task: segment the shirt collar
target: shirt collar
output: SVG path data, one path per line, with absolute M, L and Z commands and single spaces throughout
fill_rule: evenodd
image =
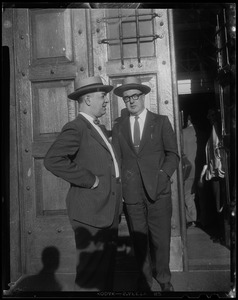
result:
M 140 113 L 141 114 L 137 116 L 144 121 L 145 121 L 145 120 L 147 113 L 147 109 L 145 109 Z M 132 119 L 136 116 L 131 115 L 130 114 L 130 118 Z
M 82 112 L 79 113 L 82 114 L 89 122 L 95 124 L 93 123 L 94 119 L 94 118 L 86 113 Z

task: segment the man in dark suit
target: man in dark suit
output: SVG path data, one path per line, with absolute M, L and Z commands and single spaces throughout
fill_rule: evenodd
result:
M 69 219 L 75 234 L 75 238 L 77 251 L 77 262 L 75 286 L 75 290 L 86 291 L 112 290 L 113 280 L 113 272 L 115 263 L 116 245 L 118 230 L 119 216 L 122 209 L 120 175 L 116 155 L 106 135 L 103 127 L 98 125 L 98 118 L 105 114 L 108 101 L 106 94 L 111 91 L 113 87 L 109 85 L 103 85 L 102 81 L 100 77 L 89 77 L 78 82 L 78 86 L 76 90 L 67 97 L 79 102 L 79 114 L 76 119 L 64 125 L 61 132 L 46 154 L 44 161 L 45 167 L 55 175 L 69 182 L 70 186 L 66 201 Z
M 112 141 L 121 161 L 122 171 L 122 188 L 125 211 L 128 223 L 128 227 L 134 244 L 134 249 L 140 271 L 140 275 L 138 285 L 138 289 L 143 290 L 150 290 L 152 285 L 152 267 L 151 260 L 154 259 L 155 274 L 155 278 L 160 285 L 162 291 L 173 291 L 173 287 L 171 283 L 171 274 L 169 266 L 170 258 L 171 220 L 172 214 L 171 183 L 170 178 L 178 166 L 179 158 L 175 133 L 167 116 L 157 115 L 145 109 L 145 95 L 150 92 L 150 88 L 142 84 L 138 78 L 132 77 L 127 77 L 121 86 L 117 87 L 114 91 L 115 95 L 122 97 L 128 110 L 131 115 L 122 119 L 114 125 L 112 133 Z

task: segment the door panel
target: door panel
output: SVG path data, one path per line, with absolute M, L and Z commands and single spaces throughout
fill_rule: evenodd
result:
M 56 177 L 46 170 L 43 164 L 44 157 L 51 144 L 62 129 L 63 125 L 76 117 L 78 107 L 76 102 L 69 99 L 66 96 L 74 90 L 74 80 L 78 75 L 78 69 L 85 61 L 85 55 L 88 45 L 79 41 L 78 26 L 84 26 L 85 10 L 44 10 L 30 10 L 18 9 L 16 13 L 18 31 L 15 36 L 15 40 L 17 55 L 17 68 L 19 113 L 21 132 L 21 150 L 22 158 L 21 162 L 23 195 L 21 199 L 24 223 L 22 229 L 23 233 L 24 272 L 28 274 L 39 272 L 42 267 L 42 256 L 45 248 L 53 245 L 59 253 L 60 257 L 56 272 L 75 272 L 75 254 L 74 235 L 68 220 L 65 201 L 69 185 L 70 184 L 61 179 Z M 77 47 L 81 43 L 83 47 Z M 82 71 L 80 77 L 84 76 Z M 87 70 L 86 65 L 83 70 Z
M 66 213 L 65 201 L 68 189 L 69 189 L 69 184 L 65 181 L 58 178 L 46 170 L 43 164 L 43 159 L 39 159 L 35 158 L 34 162 L 35 166 L 35 180 L 37 184 L 36 187 L 36 217 L 40 216 L 61 214 L 65 215 Z
M 33 121 L 33 140 L 38 142 L 40 141 L 44 142 L 45 141 L 56 137 L 56 136 L 61 130 L 64 124 L 70 120 L 74 119 L 76 115 L 76 102 L 67 98 L 68 93 L 73 90 L 74 85 L 72 80 L 63 80 L 57 81 L 50 81 L 38 82 L 32 83 L 31 87 L 32 91 L 32 99 Z
M 16 54 L 16 79 L 20 140 L 19 138 L 21 176 L 20 183 L 21 187 L 22 237 L 22 247 L 24 272 L 28 274 L 39 272 L 42 268 L 42 254 L 47 247 L 54 246 L 59 253 L 60 257 L 56 272 L 63 273 L 75 273 L 75 245 L 73 232 L 69 223 L 66 210 L 65 200 L 69 186 L 67 182 L 54 176 L 44 168 L 43 161 L 45 154 L 65 123 L 76 118 L 78 108 L 77 103 L 67 98 L 68 94 L 74 91 L 74 82 L 90 75 L 100 75 L 105 83 L 110 83 L 115 87 L 121 84 L 124 77 L 130 75 L 140 77 L 143 83 L 151 87 L 151 92 L 146 97 L 146 108 L 154 112 L 168 115 L 173 127 L 175 127 L 171 75 L 170 50 L 167 10 L 110 10 L 96 9 L 92 10 L 78 9 L 15 9 L 16 29 L 14 39 Z M 171 258 L 171 270 L 182 270 L 182 247 L 180 229 L 177 172 L 173 176 L 172 192 L 173 204 Z M 110 131 L 114 120 L 121 115 L 121 110 L 126 107 L 122 101 L 111 93 L 107 113 L 100 119 Z M 124 217 L 120 229 L 120 234 L 129 235 Z M 106 41 L 111 38 L 119 39 L 119 44 L 110 46 Z M 139 41 L 137 34 L 141 36 Z
M 62 62 L 66 61 L 73 61 L 73 55 L 72 32 L 71 17 L 70 10 L 59 10 L 50 9 L 46 10 L 41 10 L 31 11 L 31 30 L 33 38 L 32 41 L 32 63 L 35 64 L 43 63 L 44 64 L 48 61 L 58 61 Z

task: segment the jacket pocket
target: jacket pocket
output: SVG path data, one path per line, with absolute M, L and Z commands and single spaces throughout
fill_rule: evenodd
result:
M 171 185 L 170 181 L 167 176 L 160 171 L 159 172 L 157 178 L 158 178 L 157 185 L 156 194 L 156 198 L 162 197 L 164 196 L 168 196 L 168 195 L 171 191 Z

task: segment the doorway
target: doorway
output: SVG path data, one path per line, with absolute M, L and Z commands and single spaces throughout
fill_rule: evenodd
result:
M 217 251 L 215 255 L 217 258 L 222 257 L 226 251 L 223 247 L 230 249 L 230 232 L 228 208 L 226 204 L 226 190 L 221 190 L 221 197 L 224 204 L 223 208 L 218 209 L 216 201 L 213 191 L 213 187 L 210 181 L 203 180 L 203 186 L 199 185 L 199 181 L 203 168 L 206 163 L 206 155 L 205 148 L 212 131 L 212 127 L 207 117 L 208 113 L 211 109 L 215 109 L 219 112 L 219 105 L 217 105 L 216 98 L 214 93 L 197 93 L 195 94 L 187 94 L 179 95 L 179 109 L 181 117 L 181 127 L 186 129 L 189 115 L 195 130 L 196 138 L 195 174 L 194 182 L 195 194 L 194 202 L 197 215 L 195 224 L 187 224 L 188 255 L 189 267 L 190 268 L 194 267 L 194 258 L 197 254 L 195 249 L 201 249 L 201 247 L 208 249 L 212 247 Z M 209 257 L 209 251 L 204 251 L 208 256 L 200 260 L 200 262 L 208 260 L 213 261 L 214 257 L 213 256 Z M 228 253 L 224 257 L 224 264 L 227 268 L 229 264 L 229 257 Z M 218 265 L 222 265 L 221 260 Z M 196 228 L 190 228 L 191 225 Z

